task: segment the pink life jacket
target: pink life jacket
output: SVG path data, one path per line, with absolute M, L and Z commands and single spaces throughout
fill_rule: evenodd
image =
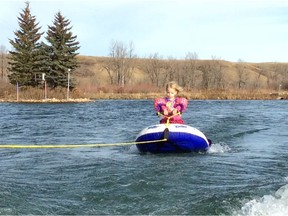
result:
M 174 110 L 172 109 L 177 109 L 177 111 L 181 113 L 186 110 L 186 109 L 188 105 L 188 100 L 185 98 L 175 98 L 174 100 L 170 101 L 169 98 L 165 97 L 166 98 L 158 98 L 154 100 L 154 107 L 157 112 L 163 113 L 163 112 L 165 109 L 170 113 Z M 181 117 L 180 115 L 177 115 L 170 119 L 170 123 L 173 123 L 184 124 L 184 122 Z M 168 118 L 166 117 L 168 116 L 164 116 L 160 121 L 160 123 L 167 123 Z M 173 115 L 171 114 L 169 114 L 168 117 Z

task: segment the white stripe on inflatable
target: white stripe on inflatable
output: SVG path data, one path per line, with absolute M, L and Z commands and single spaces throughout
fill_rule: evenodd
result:
M 169 124 L 168 127 L 169 131 L 172 132 L 180 132 L 192 134 L 200 137 L 206 140 L 208 144 L 208 141 L 206 137 L 201 131 L 196 128 L 187 125 L 181 124 Z M 157 133 L 158 132 L 163 132 L 167 126 L 164 124 L 157 124 L 145 128 L 139 133 L 137 137 L 139 137 L 145 134 Z

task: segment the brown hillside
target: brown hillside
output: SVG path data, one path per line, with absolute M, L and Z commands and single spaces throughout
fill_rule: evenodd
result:
M 288 80 L 288 63 L 260 63 L 238 62 L 230 62 L 222 60 L 193 60 L 197 66 L 193 80 L 195 86 L 191 88 L 185 87 L 188 97 L 198 99 L 264 99 L 287 98 Z M 133 59 L 133 69 L 131 79 L 122 87 L 114 83 L 111 85 L 107 70 L 104 68 L 114 59 L 109 57 L 78 56 L 79 61 L 81 66 L 74 72 L 74 77 L 77 82 L 77 89 L 83 95 L 94 98 L 114 98 L 120 97 L 112 94 L 121 93 L 121 97 L 127 98 L 136 98 L 155 97 L 150 93 L 162 94 L 164 84 L 169 80 L 168 75 L 170 69 L 175 74 L 182 73 L 183 81 L 190 78 L 188 72 L 183 72 L 183 66 L 188 60 L 166 60 L 160 59 L 158 64 L 161 64 L 162 77 L 158 86 L 152 82 L 145 68 L 151 63 L 151 59 Z M 202 89 L 203 74 L 203 70 L 208 70 L 211 76 L 219 71 L 223 74 L 223 84 L 221 87 L 213 86 L 206 89 Z M 109 96 L 105 95 L 101 95 L 104 93 L 109 93 Z M 239 75 L 241 71 L 242 69 L 242 75 Z M 134 94 L 142 94 L 140 96 Z M 242 81 L 240 82 L 240 76 Z M 178 81 L 178 79 L 172 78 Z
M 81 66 L 77 69 L 74 75 L 77 80 L 79 87 L 83 85 L 88 86 L 92 88 L 98 86 L 105 86 L 109 85 L 109 77 L 107 72 L 104 68 L 108 61 L 112 61 L 110 57 L 102 57 L 82 56 L 78 56 L 79 61 Z M 245 72 L 247 76 L 247 81 L 251 86 L 254 81 L 258 81 L 258 88 L 272 88 L 267 85 L 269 73 L 281 73 L 275 69 L 277 64 L 279 68 L 283 67 L 288 68 L 288 63 L 245 63 Z M 236 88 L 235 83 L 237 83 L 239 79 L 238 71 L 237 67 L 238 67 L 240 63 L 230 62 L 222 60 L 217 60 L 220 62 L 224 76 L 227 88 Z M 133 75 L 129 85 L 137 85 L 145 83 L 149 84 L 151 81 L 146 73 L 144 72 L 143 68 L 148 61 L 147 59 L 136 59 L 134 63 Z M 212 64 L 210 63 L 214 60 L 196 60 L 198 65 Z M 185 62 L 185 60 L 176 60 L 178 63 Z M 159 60 L 165 63 L 170 60 Z

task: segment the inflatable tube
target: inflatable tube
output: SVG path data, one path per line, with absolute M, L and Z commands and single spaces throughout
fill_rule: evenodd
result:
M 156 142 L 144 144 L 136 144 L 137 148 L 140 152 L 161 153 L 189 152 L 193 152 L 206 151 L 209 149 L 211 143 L 202 132 L 195 128 L 187 125 L 181 124 L 171 124 L 168 126 L 164 124 L 156 124 L 158 125 L 153 125 L 145 128 L 138 134 L 136 138 L 136 142 L 154 141 Z M 163 139 L 168 139 L 164 142 Z

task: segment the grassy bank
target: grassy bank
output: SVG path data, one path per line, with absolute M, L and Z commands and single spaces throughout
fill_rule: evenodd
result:
M 288 99 L 288 92 L 279 93 L 261 92 L 248 92 L 218 91 L 195 91 L 191 92 L 186 92 L 178 96 L 183 96 L 190 100 L 276 100 Z M 90 94 L 90 98 L 95 99 L 148 99 L 152 99 L 166 96 L 162 93 L 97 93 L 95 94 Z
M 100 99 L 152 99 L 165 96 L 165 92 L 134 93 L 132 92 L 120 92 L 122 93 L 110 92 L 105 93 L 103 92 L 83 92 L 76 90 L 69 92 L 65 89 L 57 89 L 51 90 L 47 93 L 43 92 L 43 89 L 37 89 L 30 88 L 26 89 L 22 89 L 17 94 L 15 90 L 11 90 L 2 91 L 2 94 L 0 96 L 0 102 L 39 102 L 48 103 L 81 102 L 89 102 Z M 252 91 L 244 90 L 224 90 L 212 91 L 194 90 L 192 91 L 183 92 L 180 96 L 185 97 L 190 100 L 273 100 L 288 99 L 288 92 L 273 92 L 265 90 L 256 90 Z

